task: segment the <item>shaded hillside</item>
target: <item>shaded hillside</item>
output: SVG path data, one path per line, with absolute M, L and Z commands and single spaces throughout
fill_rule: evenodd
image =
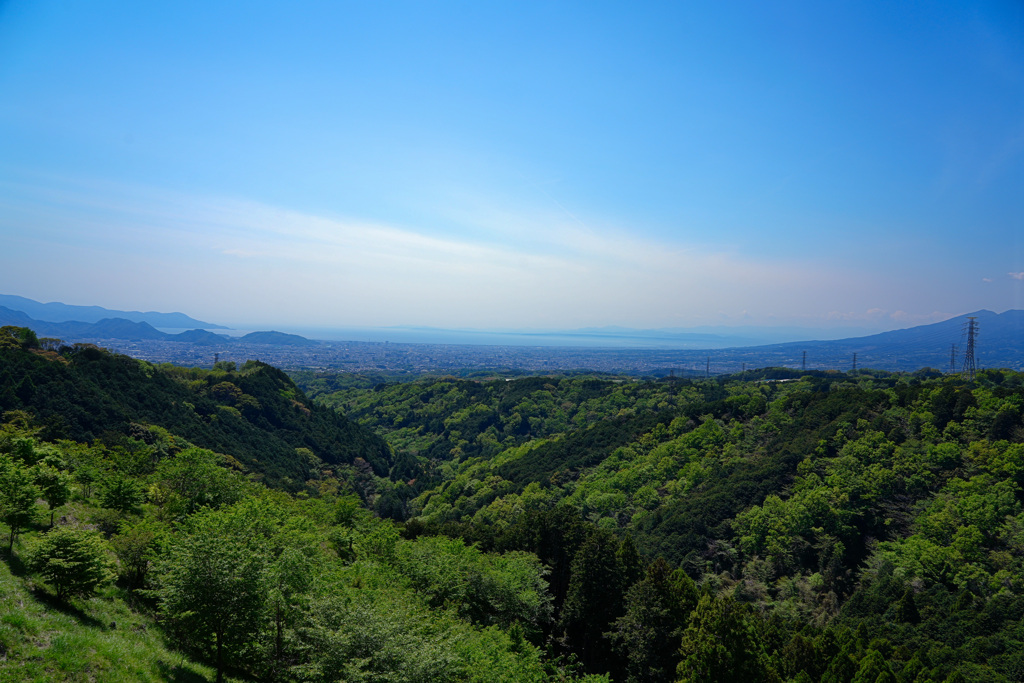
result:
M 89 346 L 64 347 L 60 352 L 32 352 L 10 344 L 0 347 L 0 411 L 25 409 L 36 415 L 46 427 L 46 436 L 86 441 L 134 436 L 147 437 L 137 425 L 157 425 L 200 446 L 233 455 L 252 471 L 264 473 L 270 481 L 296 486 L 307 480 L 320 460 L 328 466 L 350 464 L 362 457 L 378 475 L 387 475 L 391 459 L 387 445 L 378 437 L 327 408 L 312 404 L 282 371 L 253 360 L 237 371 L 232 364 L 221 364 L 213 371 L 194 370 L 146 363 Z M 311 451 L 313 458 L 296 453 L 299 448 Z

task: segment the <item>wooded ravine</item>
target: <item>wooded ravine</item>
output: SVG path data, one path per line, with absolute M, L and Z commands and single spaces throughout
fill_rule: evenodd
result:
M 18 681 L 110 680 L 365 681 L 752 681 L 854 683 L 859 682 L 1024 681 L 1024 373 L 984 370 L 971 380 L 926 369 L 913 373 L 759 370 L 704 380 L 553 376 L 475 380 L 432 377 L 398 384 L 352 375 L 283 372 L 264 363 L 219 363 L 211 370 L 151 364 L 88 346 L 39 339 L 27 328 L 0 328 L 0 679 Z

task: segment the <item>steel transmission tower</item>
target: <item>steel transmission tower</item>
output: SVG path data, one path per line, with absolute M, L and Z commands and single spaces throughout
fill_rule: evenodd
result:
M 968 317 L 965 331 L 966 341 L 966 346 L 962 369 L 964 375 L 968 381 L 973 381 L 975 376 L 976 370 L 975 350 L 978 333 L 978 325 L 976 321 L 976 317 Z
M 952 344 L 951 349 L 949 369 L 949 373 L 952 374 L 955 372 L 956 348 L 956 344 Z

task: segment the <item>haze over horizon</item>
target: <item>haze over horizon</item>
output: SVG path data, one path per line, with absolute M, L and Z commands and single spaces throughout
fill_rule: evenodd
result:
M 612 325 L 644 329 L 714 326 L 844 327 L 880 331 L 934 322 L 979 309 L 1024 309 L 1024 5 L 1009 0 L 972 3 L 717 3 L 713 5 L 550 3 L 252 3 L 241 6 L 185 2 L 159 6 L 110 0 L 78 5 L 15 0 L 0 4 L 0 290 L 33 299 L 127 310 L 179 311 L 215 323 L 300 328 L 414 326 L 484 329 L 569 329 Z

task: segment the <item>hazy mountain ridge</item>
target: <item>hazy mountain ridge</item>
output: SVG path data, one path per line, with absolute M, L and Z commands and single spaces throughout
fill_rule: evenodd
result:
M 115 310 L 97 306 L 70 305 L 59 302 L 44 303 L 20 296 L 0 294 L 0 306 L 23 312 L 29 317 L 48 322 L 66 322 L 79 321 L 89 323 L 97 323 L 105 319 L 120 318 L 135 322 L 145 322 L 155 327 L 176 328 L 184 328 L 195 327 L 207 329 L 229 329 L 224 326 L 198 320 L 180 312 L 165 313 L 153 311 L 144 312 Z
M 122 318 L 107 318 L 94 322 L 75 321 L 51 322 L 33 319 L 24 312 L 0 306 L 0 325 L 30 326 L 40 336 L 57 337 L 71 342 L 77 339 L 98 338 L 136 340 L 168 339 L 174 336 L 161 332 L 147 322 L 136 322 Z
M 962 366 L 966 345 L 966 325 L 969 317 L 975 317 L 977 337 L 975 348 L 975 358 L 980 367 L 1019 367 L 1024 355 L 1024 310 L 1009 310 L 999 314 L 986 310 L 981 310 L 941 322 L 871 335 L 831 341 L 794 342 L 760 347 L 764 352 L 790 354 L 806 350 L 811 355 L 837 355 L 858 353 L 862 362 L 901 357 L 923 366 L 947 368 L 952 358 L 955 367 Z
M 146 322 L 136 322 L 122 318 L 106 318 L 93 323 L 79 321 L 51 322 L 36 320 L 22 312 L 0 306 L 0 325 L 11 325 L 31 328 L 41 336 L 55 337 L 71 342 L 84 339 L 112 339 L 132 341 L 149 340 L 175 341 L 200 345 L 241 343 L 292 346 L 311 346 L 317 343 L 301 336 L 274 331 L 258 331 L 236 338 L 218 334 L 202 329 L 195 329 L 176 334 L 162 332 Z
M 938 334 L 948 337 L 963 336 L 968 317 L 974 317 L 980 333 L 985 335 L 986 340 L 993 341 L 1002 344 L 1019 342 L 1018 334 L 1024 329 L 1024 310 L 1008 310 L 1000 314 L 984 309 L 939 322 L 869 335 L 828 341 L 815 340 L 811 342 L 790 342 L 794 344 L 840 344 L 854 341 L 861 345 L 918 342 L 929 342 Z

